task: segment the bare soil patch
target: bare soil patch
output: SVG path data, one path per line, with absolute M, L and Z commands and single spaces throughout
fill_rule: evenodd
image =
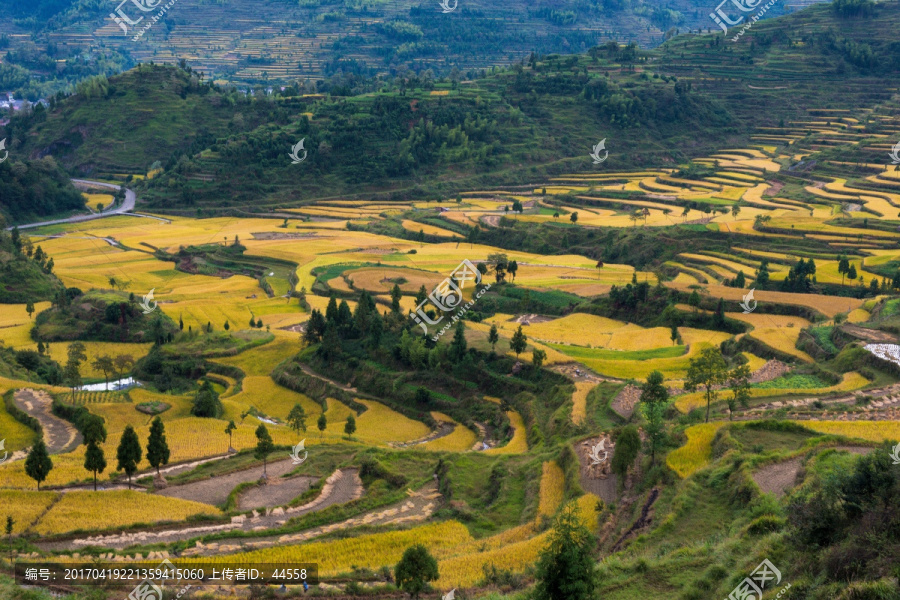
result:
M 14 404 L 21 410 L 38 420 L 43 430 L 44 440 L 51 454 L 59 454 L 69 452 L 73 450 L 82 443 L 82 436 L 70 423 L 51 413 L 52 399 L 47 392 L 29 389 L 23 389 L 15 392 L 14 397 Z
M 316 477 L 302 476 L 287 478 L 270 478 L 267 485 L 259 485 L 243 493 L 238 500 L 238 509 L 243 510 L 266 508 L 271 508 L 288 504 L 294 499 L 306 492 L 317 479 Z
M 797 478 L 801 465 L 801 457 L 796 457 L 783 462 L 767 465 L 759 469 L 752 475 L 754 480 L 763 492 L 773 494 L 777 497 L 781 497 L 797 483 Z M 835 449 L 862 455 L 870 452 L 874 449 L 869 447 L 841 446 Z
M 624 387 L 616 396 L 610 404 L 610 408 L 626 421 L 630 419 L 634 412 L 634 408 L 640 400 L 641 390 L 639 387 L 629 384 Z
M 173 497 L 214 505 L 224 504 L 232 490 L 240 484 L 259 480 L 262 475 L 262 469 L 256 466 L 252 468 L 209 479 L 177 486 L 172 486 L 157 492 L 158 495 Z M 269 463 L 266 470 L 270 482 L 290 472 L 294 467 L 291 458 L 280 461 Z

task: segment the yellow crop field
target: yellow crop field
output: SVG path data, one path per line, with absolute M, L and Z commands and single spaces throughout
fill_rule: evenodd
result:
M 14 520 L 12 534 L 17 535 L 23 533 L 60 495 L 56 492 L 47 492 L 7 490 L 0 490 L 0 519 L 3 519 L 4 525 L 6 516 L 11 516 Z
M 226 414 L 223 418 L 238 420 L 241 414 L 252 406 L 269 417 L 274 417 L 285 423 L 288 414 L 295 404 L 301 404 L 307 416 L 307 426 L 313 429 L 321 411 L 321 406 L 306 396 L 278 385 L 270 377 L 254 375 L 244 378 L 241 392 L 228 398 Z
M 596 385 L 589 382 L 577 382 L 575 385 L 575 391 L 572 398 L 573 405 L 572 412 L 572 420 L 574 424 L 581 424 L 586 416 L 586 400 L 589 393 Z
M 877 442 L 888 441 L 896 442 L 900 441 L 900 421 L 804 421 L 804 426 L 818 432 L 868 440 Z
M 750 388 L 751 398 L 761 398 L 777 396 L 798 395 L 816 395 L 857 390 L 869 385 L 870 381 L 856 371 L 844 374 L 841 382 L 833 386 L 818 388 L 804 388 L 800 389 L 784 388 Z M 706 400 L 703 392 L 696 392 L 678 396 L 674 403 L 680 411 L 686 413 L 695 408 L 706 406 Z M 719 392 L 719 400 L 723 400 L 731 391 L 724 389 Z
M 478 439 L 476 434 L 471 430 L 442 413 L 432 411 L 431 416 L 437 420 L 456 423 L 456 427 L 452 433 L 448 435 L 418 446 L 418 448 L 434 451 L 463 452 L 471 450 Z
M 136 360 L 146 356 L 152 346 L 151 343 L 132 344 L 128 343 L 94 342 L 83 342 L 87 359 L 81 366 L 81 377 L 103 379 L 103 373 L 93 368 L 92 363 L 98 356 L 106 355 L 114 358 L 120 355 L 130 355 Z M 51 344 L 50 357 L 64 365 L 67 359 L 68 342 L 55 342 Z M 109 378 L 114 379 L 111 373 Z
M 521 533 L 528 532 L 523 528 L 515 528 L 509 532 L 505 532 L 484 540 L 479 540 L 457 548 L 453 552 L 454 556 L 448 558 L 438 555 L 440 577 L 437 584 L 440 589 L 448 589 L 473 585 L 483 578 L 483 566 L 492 565 L 499 569 L 515 572 L 522 572 L 536 561 L 547 540 L 548 532 L 529 538 L 519 539 Z M 592 531 L 596 529 L 596 508 L 597 497 L 587 493 L 576 501 L 574 507 L 584 524 Z
M 554 461 L 548 461 L 543 463 L 542 468 L 542 474 L 540 486 L 540 493 L 538 511 L 538 515 L 551 516 L 556 513 L 563 500 L 565 477 L 563 472 L 559 465 Z
M 512 439 L 504 446 L 490 449 L 485 451 L 485 454 L 490 454 L 494 455 L 501 454 L 516 454 L 528 452 L 527 438 L 524 421 L 517 411 L 507 411 L 506 413 L 514 429 L 514 434 Z
M 415 233 L 422 232 L 427 235 L 439 236 L 457 238 L 462 238 L 463 236 L 453 231 L 428 224 L 425 224 L 409 220 L 403 220 L 401 223 L 404 228 Z
M 34 528 L 37 533 L 45 535 L 60 534 L 72 531 L 120 528 L 139 523 L 154 523 L 164 521 L 180 521 L 196 515 L 216 515 L 221 514 L 219 510 L 206 504 L 134 491 L 124 490 L 103 492 L 83 491 L 67 492 L 39 521 Z
M 5 436 L 1 439 L 5 439 L 5 451 L 11 454 L 17 451 L 30 447 L 37 435 L 33 430 L 16 420 L 7 412 L 4 404 L 0 401 L 0 435 Z M 0 390 L 0 394 L 4 393 Z
M 350 570 L 354 566 L 373 569 L 396 565 L 407 547 L 421 543 L 434 555 L 439 557 L 444 551 L 473 540 L 466 527 L 457 521 L 446 521 L 441 523 L 424 525 L 404 530 L 364 535 L 352 538 L 325 542 L 316 542 L 263 549 L 219 557 L 207 557 L 183 560 L 185 566 L 197 562 L 221 564 L 229 564 L 257 562 L 302 563 L 317 563 L 320 576 L 333 576 Z
M 712 449 L 711 445 L 716 433 L 727 422 L 712 422 L 691 426 L 685 432 L 687 441 L 685 445 L 669 453 L 667 457 L 667 465 L 683 478 L 687 477 L 710 463 Z

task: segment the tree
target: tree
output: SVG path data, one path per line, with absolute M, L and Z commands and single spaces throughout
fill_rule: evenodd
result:
M 117 355 L 114 361 L 114 366 L 116 374 L 119 379 L 123 378 L 125 373 L 129 371 L 134 367 L 135 361 L 132 355 L 127 354 Z
M 532 363 L 535 368 L 539 370 L 542 366 L 544 361 L 547 357 L 546 351 L 540 349 L 534 348 L 532 356 Z
M 54 466 L 50 457 L 43 439 L 39 439 L 32 447 L 26 458 L 25 465 L 25 471 L 28 476 L 36 481 L 38 491 L 40 491 L 40 486 Z
M 736 219 L 740 213 L 741 211 L 741 207 L 736 204 L 734 204 L 731 209 L 731 212 L 732 216 Z
M 768 261 L 763 260 L 760 264 L 756 274 L 756 284 L 760 286 L 764 286 L 768 283 L 770 279 L 770 275 L 768 269 Z
M 356 421 L 354 415 L 350 414 L 347 419 L 344 429 L 345 432 L 348 437 L 352 437 L 353 433 L 355 433 L 356 429 Z
M 467 351 L 467 342 L 465 336 L 465 326 L 463 320 L 459 320 L 455 329 L 454 335 L 449 348 L 449 355 L 452 361 L 456 363 L 461 362 L 465 356 Z
M 572 212 L 570 215 L 570 221 L 574 224 L 576 224 L 578 219 L 578 213 L 576 212 Z
M 517 361 L 520 353 L 524 352 L 527 346 L 527 337 L 523 331 L 522 325 L 519 325 L 510 342 L 510 348 L 515 352 Z
M 123 470 L 128 476 L 129 490 L 131 486 L 131 477 L 137 470 L 137 466 L 141 459 L 142 452 L 138 437 L 135 431 L 131 425 L 127 425 L 122 435 L 117 451 L 117 470 Z
M 106 384 L 106 390 L 109 391 L 109 375 L 115 372 L 114 360 L 107 355 L 100 355 L 92 362 L 92 366 L 94 369 L 103 373 Z
M 742 289 L 746 286 L 746 279 L 742 269 L 735 278 L 734 281 L 734 287 Z
M 857 279 L 858 274 L 855 265 L 851 264 L 846 274 L 847 278 L 851 280 L 852 281 L 856 279 Z
M 534 600 L 593 600 L 596 594 L 597 578 L 593 554 L 595 538 L 581 520 L 578 512 L 573 505 L 569 505 L 559 515 L 537 562 L 535 574 L 537 582 L 533 594 Z
M 645 430 L 651 455 L 651 462 L 655 464 L 655 456 L 665 440 L 665 427 L 664 418 L 668 403 L 668 391 L 664 384 L 664 377 L 660 371 L 652 371 L 648 376 L 646 382 L 642 387 L 640 399 L 642 405 L 644 416 L 647 422 Z
M 627 472 L 634 462 L 638 455 L 641 443 L 639 434 L 637 428 L 631 424 L 623 428 L 616 440 L 614 454 L 611 463 L 611 469 L 620 479 L 623 483 L 627 476 Z
M 232 441 L 232 437 L 233 433 L 237 428 L 233 420 L 230 420 L 227 425 L 224 431 L 229 437 L 229 451 L 233 450 Z
M 327 419 L 324 412 L 320 416 L 317 421 L 317 427 L 320 432 L 320 437 L 322 437 L 327 427 Z
M 306 419 L 306 414 L 301 404 L 296 403 L 287 416 L 287 421 L 291 429 L 299 436 L 300 429 L 305 432 L 307 430 Z
M 694 312 L 696 312 L 700 305 L 700 298 L 699 294 L 697 290 L 693 290 L 689 297 L 688 302 L 689 305 L 694 308 Z
M 395 284 L 391 290 L 390 294 L 391 298 L 391 311 L 398 316 L 401 312 L 401 307 L 400 302 L 402 295 L 401 289 L 398 284 Z M 424 284 L 422 287 L 424 288 Z
M 103 417 L 96 415 L 91 415 L 90 418 L 84 420 L 81 429 L 81 434 L 84 439 L 84 444 L 89 444 L 93 442 L 95 444 L 101 444 L 106 441 L 106 427 L 103 426 Z
M 228 320 L 226 320 L 224 324 L 224 328 L 226 331 L 230 330 L 230 325 Z
M 512 276 L 513 277 L 513 281 L 515 281 L 516 274 L 518 269 L 518 265 L 516 260 L 512 260 L 508 263 L 507 270 Z
M 397 586 L 409 595 L 414 600 L 418 599 L 421 593 L 429 589 L 429 582 L 439 579 L 438 563 L 423 545 L 416 545 L 406 549 L 401 559 L 395 567 L 394 574 Z
M 711 402 L 717 397 L 718 393 L 715 387 L 725 382 L 727 371 L 727 366 L 720 350 L 716 346 L 702 349 L 700 356 L 690 359 L 685 385 L 685 389 L 691 392 L 695 391 L 700 387 L 704 388 L 707 402 L 706 421 L 708 423 Z
M 158 416 L 151 423 L 147 449 L 147 459 L 151 466 L 156 468 L 158 478 L 160 474 L 159 468 L 169 463 L 170 451 L 166 440 L 164 424 Z
M 598 270 L 598 278 L 601 276 L 601 272 L 604 266 L 604 265 L 603 261 L 598 261 L 596 265 L 596 267 Z
M 844 278 L 849 271 L 850 263 L 846 256 L 842 255 L 839 257 L 838 268 L 838 272 L 842 274 L 842 285 L 844 285 Z
M 263 460 L 264 464 L 264 471 L 263 478 L 267 478 L 267 457 L 274 449 L 274 445 L 271 437 L 265 425 L 261 423 L 256 430 L 255 433 L 257 439 L 257 443 L 254 454 L 255 458 Z
M 428 389 L 423 387 L 418 387 L 415 393 L 415 400 L 416 404 L 423 406 L 428 405 L 431 400 L 431 395 Z
M 13 549 L 11 540 L 13 528 L 15 522 L 11 515 L 7 515 L 6 520 L 5 532 L 7 536 L 7 544 L 9 548 L 9 561 L 11 565 L 12 563 Z M 0 222 L 0 227 L 4 223 Z
M 26 304 L 26 311 L 29 316 L 30 320 L 35 310 L 35 308 L 33 302 L 29 301 Z
M 97 492 L 97 474 L 102 472 L 107 468 L 107 463 L 102 448 L 92 441 L 86 445 L 84 468 L 93 473 L 94 492 Z
M 498 329 L 496 324 L 492 324 L 489 333 L 488 340 L 491 345 L 492 352 L 494 352 L 496 343 L 499 341 L 499 336 Z
M 222 413 L 222 407 L 219 395 L 212 386 L 211 382 L 207 379 L 203 383 L 195 396 L 191 410 L 193 416 L 208 418 L 216 418 Z
M 729 411 L 729 419 L 733 419 L 733 414 L 737 406 L 747 407 L 750 399 L 750 382 L 749 380 L 751 373 L 749 366 L 745 365 L 741 365 L 730 372 L 727 377 L 729 388 L 732 394 L 727 400 Z
M 674 346 L 677 342 L 679 335 L 678 326 L 673 324 L 671 327 L 670 336 L 670 338 Z

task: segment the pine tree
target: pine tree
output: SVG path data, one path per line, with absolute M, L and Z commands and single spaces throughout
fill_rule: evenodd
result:
M 349 415 L 345 424 L 344 430 L 348 437 L 352 437 L 353 433 L 355 433 L 356 429 L 356 422 L 355 418 L 352 414 Z
M 492 352 L 494 352 L 496 343 L 499 341 L 499 333 L 496 324 L 492 324 L 491 328 L 490 328 L 488 340 L 491 345 Z
M 49 473 L 53 468 L 53 464 L 45 444 L 41 438 L 32 447 L 27 456 L 25 463 L 25 471 L 28 476 L 36 481 L 38 491 L 40 491 L 40 485 L 46 478 Z
M 160 476 L 159 468 L 169 463 L 170 451 L 166 439 L 164 425 L 160 418 L 156 417 L 151 424 L 147 448 L 147 459 L 151 466 L 157 469 L 157 476 Z
M 141 459 L 142 452 L 138 437 L 135 431 L 131 425 L 127 425 L 122 435 L 117 451 L 117 470 L 123 470 L 128 476 L 129 490 L 131 486 L 131 477 L 137 470 L 137 466 Z
M 517 361 L 520 353 L 524 352 L 527 346 L 527 337 L 523 331 L 522 325 L 520 325 L 512 337 L 510 344 L 510 348 L 515 352 Z
M 464 323 L 461 319 L 456 326 L 453 339 L 451 342 L 449 350 L 449 355 L 452 361 L 458 363 L 465 357 L 467 350 L 467 344 L 465 336 L 465 327 Z
M 274 445 L 271 437 L 267 429 L 264 424 L 260 424 L 256 430 L 255 434 L 257 438 L 257 445 L 254 454 L 255 458 L 260 459 L 264 461 L 264 471 L 263 478 L 267 478 L 267 457 L 274 449 Z
M 102 448 L 92 441 L 86 446 L 84 468 L 93 473 L 94 492 L 97 492 L 97 474 L 102 472 L 106 469 L 107 463 Z

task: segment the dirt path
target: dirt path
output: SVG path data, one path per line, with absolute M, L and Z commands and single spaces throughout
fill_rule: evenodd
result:
M 303 506 L 286 509 L 282 508 L 268 509 L 262 513 L 253 510 L 249 518 L 244 515 L 232 517 L 230 522 L 190 527 L 180 527 L 162 528 L 108 535 L 101 535 L 58 542 L 38 544 L 42 550 L 62 551 L 82 548 L 88 546 L 97 546 L 107 548 L 120 549 L 139 544 L 168 543 L 187 540 L 205 535 L 236 530 L 247 531 L 271 529 L 282 526 L 287 519 L 323 509 L 333 505 L 346 503 L 362 496 L 364 490 L 356 469 L 345 469 L 337 471 L 329 477 L 320 494 L 317 498 Z M 199 544 L 192 551 L 199 553 L 205 546 Z
M 266 538 L 257 538 L 253 540 L 242 540 L 238 543 L 216 542 L 189 549 L 184 554 L 193 556 L 202 555 L 213 556 L 255 549 L 264 548 L 287 544 L 296 544 L 337 531 L 359 526 L 398 525 L 425 521 L 433 514 L 440 502 L 441 495 L 437 490 L 436 484 L 431 483 L 417 492 L 407 490 L 408 498 L 382 509 L 377 510 L 340 522 L 312 529 L 299 533 Z
M 58 454 L 70 452 L 82 443 L 82 436 L 70 423 L 54 415 L 51 411 L 52 399 L 47 392 L 29 389 L 22 389 L 14 392 L 14 404 L 21 410 L 38 420 L 43 430 L 43 437 L 50 454 Z
M 845 421 L 868 420 L 900 420 L 900 384 L 894 384 L 890 386 L 827 398 L 815 397 L 771 402 L 751 408 L 736 415 L 734 420 L 755 420 L 761 418 L 766 411 L 788 408 L 787 418 L 797 420 L 838 420 Z M 811 406 L 815 404 L 827 409 L 819 415 L 801 414 L 797 411 Z M 857 407 L 857 400 L 863 396 L 867 396 L 872 399 L 866 404 Z M 842 406 L 859 410 L 840 410 Z
M 389 442 L 388 445 L 395 448 L 407 448 L 430 442 L 449 435 L 455 431 L 457 425 L 454 423 L 439 420 L 439 427 L 426 436 L 414 441 L 400 443 L 396 442 Z
M 182 485 L 173 486 L 160 490 L 155 494 L 214 505 L 224 504 L 232 490 L 241 483 L 253 482 L 259 480 L 263 472 L 258 466 L 224 475 Z M 271 486 L 275 481 L 291 471 L 295 466 L 290 458 L 279 461 L 269 463 L 266 469 Z
M 771 493 L 780 498 L 797 483 L 797 477 L 801 467 L 802 457 L 796 457 L 785 461 L 764 466 L 753 473 L 753 479 L 764 493 Z M 862 455 L 870 452 L 874 449 L 869 447 L 840 446 L 834 449 Z

